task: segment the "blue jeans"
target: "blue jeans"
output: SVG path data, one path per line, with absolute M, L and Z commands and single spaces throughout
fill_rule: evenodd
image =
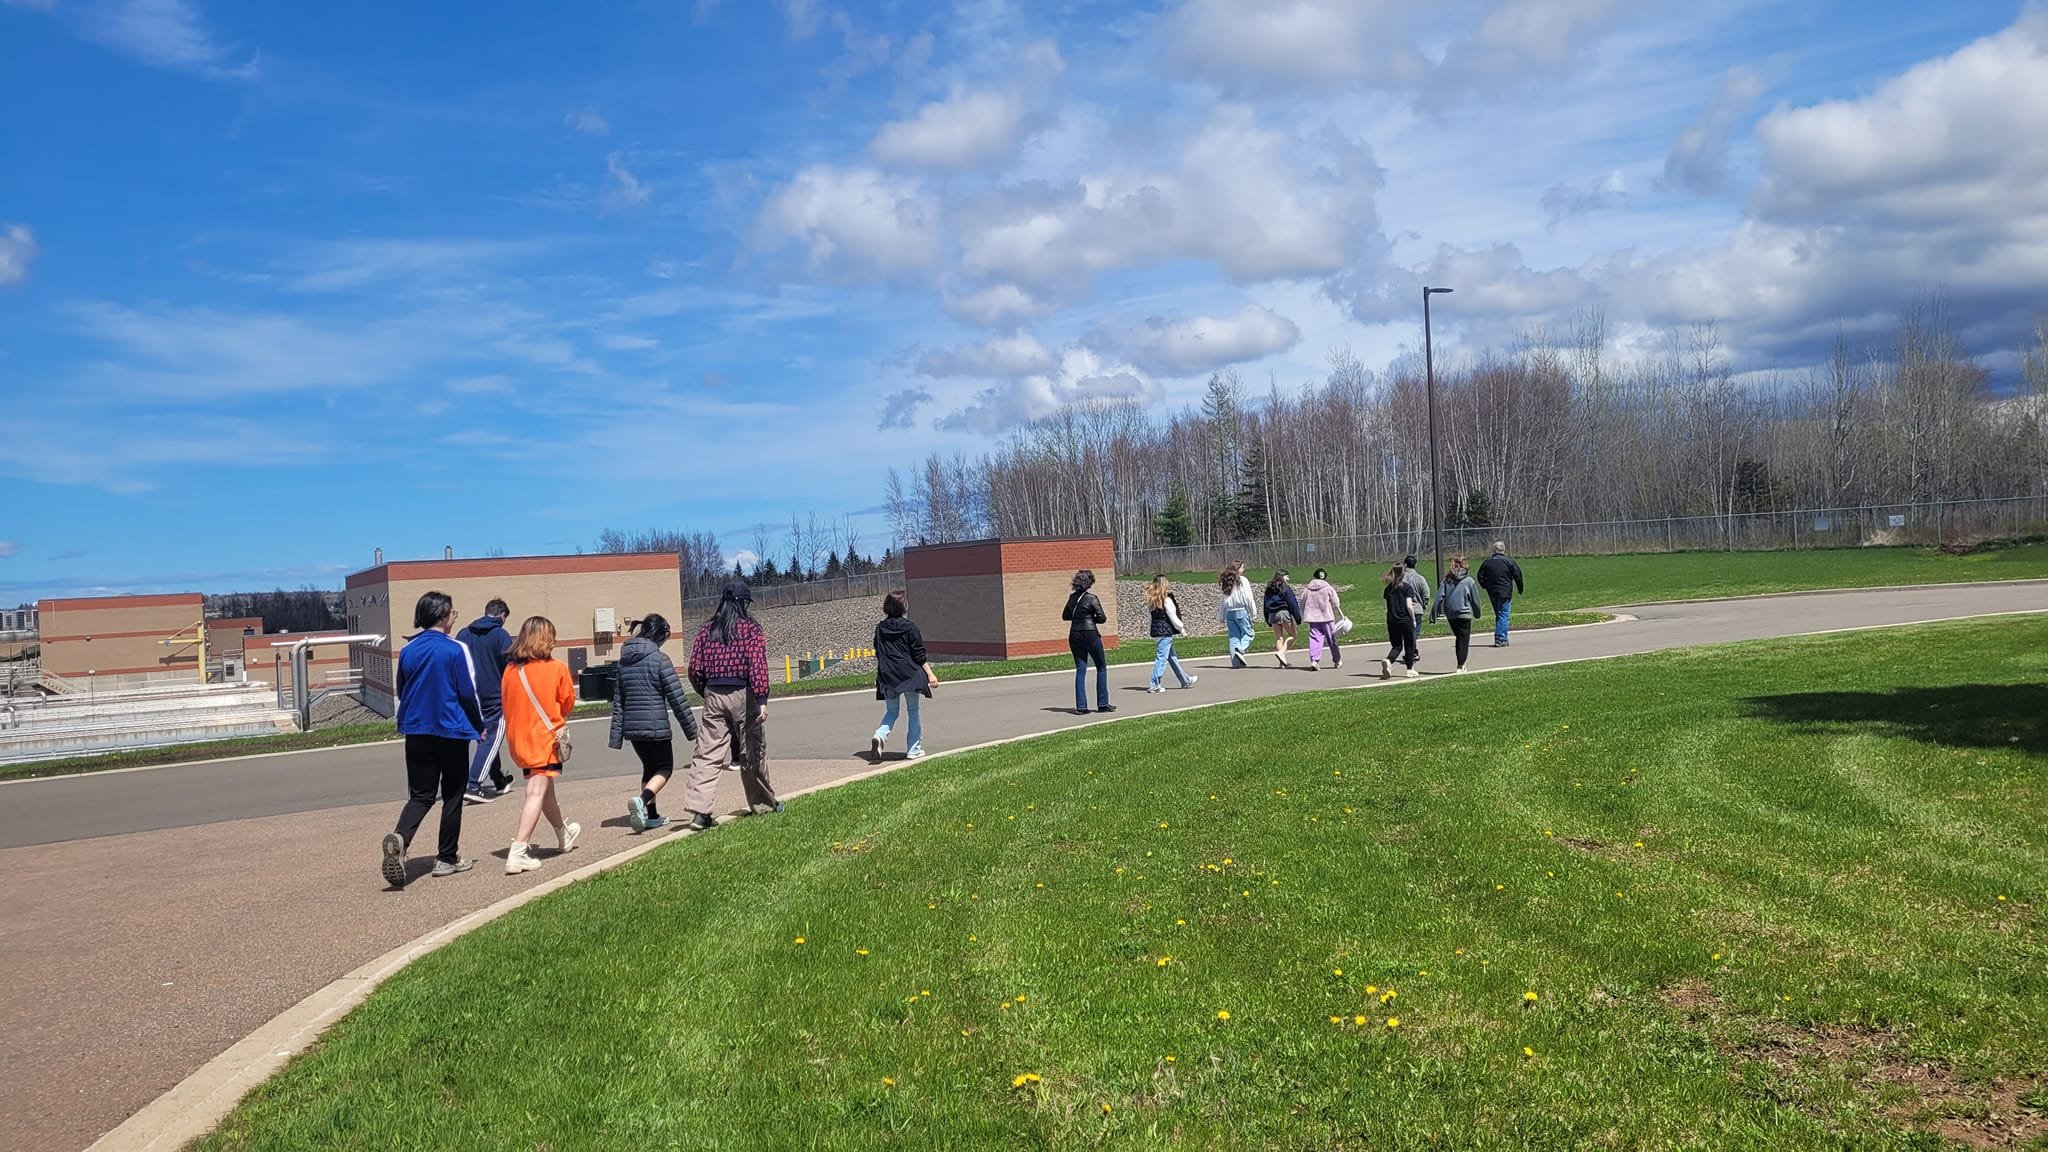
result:
M 1092 662 L 1096 670 L 1096 679 L 1098 710 L 1108 710 L 1110 705 L 1106 671 L 1106 656 L 1099 631 L 1070 632 L 1070 651 L 1075 661 L 1075 695 L 1077 712 L 1087 712 L 1086 678 L 1088 665 Z
M 1249 611 L 1232 609 L 1226 614 L 1226 621 L 1229 638 L 1229 651 L 1232 656 L 1241 658 L 1242 654 L 1249 651 L 1254 639 L 1254 631 L 1252 619 Z
M 1496 643 L 1505 643 L 1508 639 L 1511 615 L 1511 598 L 1490 598 L 1494 613 L 1494 637 Z
M 1177 658 L 1173 646 L 1174 637 L 1170 636 L 1157 637 L 1157 649 L 1150 683 L 1156 687 L 1160 682 L 1164 671 L 1170 666 L 1182 687 L 1188 687 L 1189 679 Z
M 921 723 L 919 707 L 920 692 L 910 691 L 889 698 L 886 703 L 884 714 L 874 736 L 875 741 L 886 741 L 901 712 L 903 701 L 908 701 L 907 751 L 913 755 L 921 752 Z

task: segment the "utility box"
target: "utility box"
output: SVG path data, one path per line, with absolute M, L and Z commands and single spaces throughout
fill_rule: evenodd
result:
M 600 607 L 595 609 L 594 635 L 611 635 L 616 633 L 616 613 L 614 608 L 608 607 Z
M 1112 538 L 1106 536 L 986 540 L 906 549 L 903 568 L 911 618 L 918 624 L 928 653 L 939 659 L 1006 659 L 1066 653 L 1069 624 L 1060 618 L 1076 570 L 1091 569 L 1097 579 L 1093 589 L 1109 619 L 1100 627 L 1105 648 L 1118 646 L 1118 615 Z

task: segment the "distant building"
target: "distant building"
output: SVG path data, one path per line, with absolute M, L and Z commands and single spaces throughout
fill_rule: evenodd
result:
M 574 672 L 615 659 L 632 623 L 653 612 L 665 616 L 679 635 L 683 632 L 679 559 L 675 552 L 397 561 L 380 564 L 347 577 L 344 594 L 348 633 L 385 635 L 383 646 L 358 645 L 350 660 L 362 673 L 364 702 L 386 716 L 394 713 L 394 657 L 414 631 L 413 612 L 419 597 L 434 589 L 454 599 L 458 630 L 479 616 L 490 599 L 504 599 L 512 610 L 505 626 L 515 635 L 524 619 L 535 614 L 549 618 L 557 629 L 556 657 L 565 661 Z
M 182 677 L 198 682 L 200 646 L 197 630 L 204 616 L 203 597 L 196 593 L 49 599 L 38 602 L 42 670 L 49 675 L 98 683 L 127 684 Z
M 1105 648 L 1116 648 L 1119 639 L 1113 540 L 1108 536 L 987 540 L 908 548 L 904 554 L 904 578 L 912 615 L 921 629 L 927 651 L 935 657 L 958 659 L 1006 659 L 1066 653 L 1069 624 L 1060 618 L 1076 570 L 1091 569 L 1096 577 L 1095 591 L 1110 619 L 1101 628 Z

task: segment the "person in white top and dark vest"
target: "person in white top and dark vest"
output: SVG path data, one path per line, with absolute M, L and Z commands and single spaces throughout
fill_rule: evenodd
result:
M 1156 575 L 1147 590 L 1147 600 L 1150 611 L 1150 633 L 1157 645 L 1155 660 L 1148 692 L 1162 692 L 1161 679 L 1166 669 L 1170 667 L 1184 689 L 1193 687 L 1198 678 L 1186 672 L 1177 658 L 1173 643 L 1175 637 L 1185 631 L 1176 600 L 1170 589 L 1170 583 L 1164 575 Z

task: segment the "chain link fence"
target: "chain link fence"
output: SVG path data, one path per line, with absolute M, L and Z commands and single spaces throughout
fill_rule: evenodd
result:
M 1890 546 L 1948 546 L 1995 538 L 2048 534 L 2048 495 L 2042 496 L 1598 522 L 1445 528 L 1444 553 L 1484 556 L 1498 539 L 1512 554 L 1539 556 L 1691 551 L 1751 551 Z M 1218 570 L 1226 563 L 1243 561 L 1254 567 L 1371 560 L 1393 561 L 1407 554 L 1430 554 L 1433 540 L 1427 525 L 1416 531 L 1347 536 L 1310 537 L 1119 551 L 1116 559 L 1120 576 Z

